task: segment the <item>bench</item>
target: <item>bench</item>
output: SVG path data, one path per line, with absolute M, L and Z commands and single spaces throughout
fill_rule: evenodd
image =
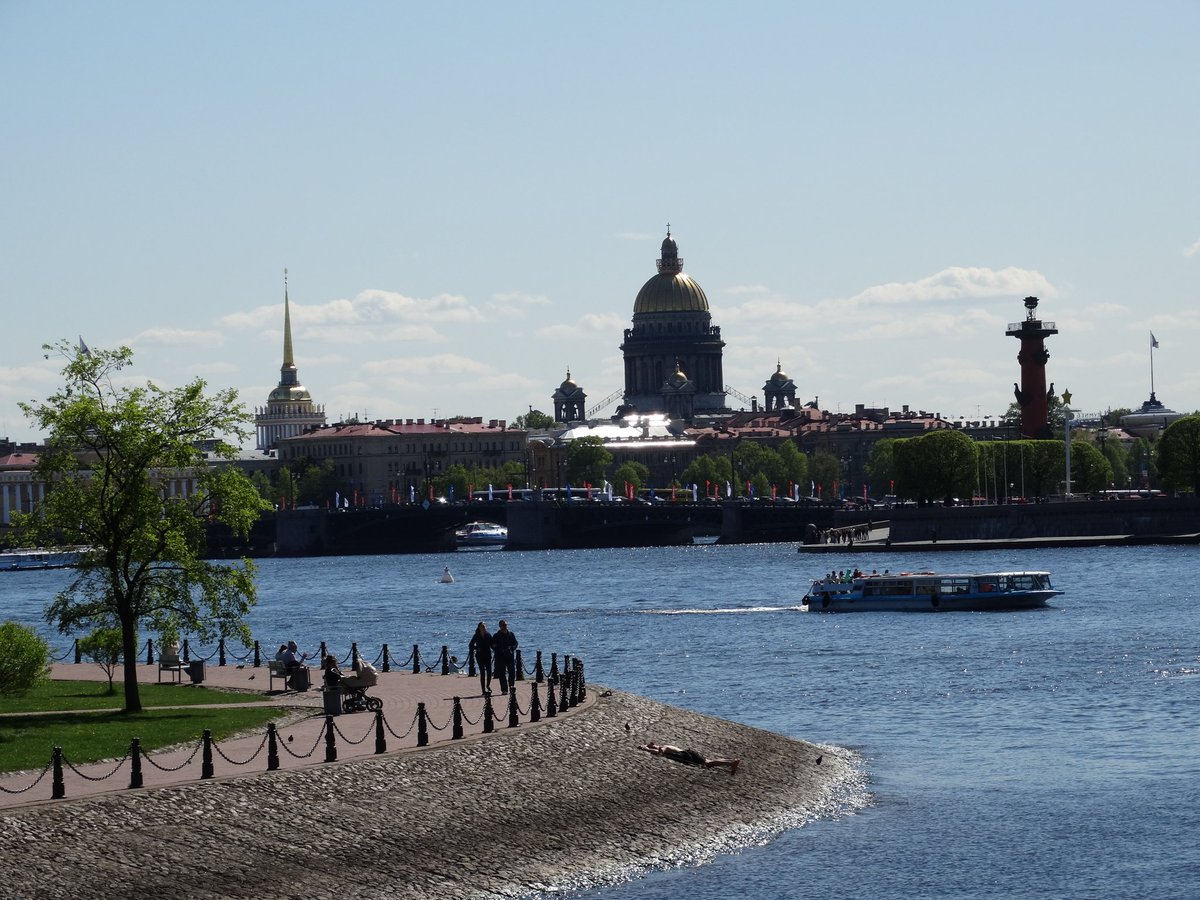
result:
M 269 690 L 274 690 L 274 682 L 277 678 L 283 682 L 285 692 L 293 687 L 290 682 L 285 663 L 281 660 L 268 660 L 269 676 Z M 302 683 L 306 690 L 309 684 L 309 673 L 307 667 L 301 666 L 291 673 L 297 677 L 297 681 Z
M 182 675 L 189 667 L 180 660 L 177 651 L 161 650 L 159 657 L 158 680 L 160 684 L 164 670 L 173 674 L 173 680 L 182 683 Z

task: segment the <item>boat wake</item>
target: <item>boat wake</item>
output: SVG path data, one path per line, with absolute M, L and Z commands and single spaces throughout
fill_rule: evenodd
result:
M 807 611 L 805 607 L 799 606 L 755 606 L 751 607 L 719 608 L 652 609 L 639 611 L 645 614 L 652 615 L 726 615 L 752 613 L 801 612 Z

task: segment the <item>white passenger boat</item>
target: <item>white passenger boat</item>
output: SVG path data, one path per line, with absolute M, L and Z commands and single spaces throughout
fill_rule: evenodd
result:
M 834 612 L 855 611 L 916 611 L 920 612 L 1005 610 L 1044 607 L 1051 598 L 1063 592 L 1053 588 L 1049 572 L 1006 572 L 967 574 L 944 574 L 921 572 L 885 574 L 857 574 L 848 578 L 826 577 L 815 581 L 801 603 L 810 610 Z
M 473 522 L 456 532 L 457 545 L 461 548 L 480 547 L 503 547 L 507 541 L 508 535 L 507 528 L 499 524 L 488 522 Z
M 46 549 L 29 549 L 9 550 L 0 552 L 0 571 L 11 571 L 41 569 L 55 569 L 73 566 L 79 561 L 82 551 L 75 548 L 50 548 Z

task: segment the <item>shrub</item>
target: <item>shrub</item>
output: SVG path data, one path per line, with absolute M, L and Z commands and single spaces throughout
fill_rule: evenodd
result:
M 80 653 L 100 666 L 108 678 L 108 693 L 114 693 L 114 676 L 117 665 L 121 662 L 123 649 L 123 640 L 121 628 L 115 627 L 102 627 L 95 630 L 80 640 L 79 645 Z
M 0 696 L 20 696 L 48 677 L 50 651 L 47 642 L 30 628 L 11 621 L 0 624 Z

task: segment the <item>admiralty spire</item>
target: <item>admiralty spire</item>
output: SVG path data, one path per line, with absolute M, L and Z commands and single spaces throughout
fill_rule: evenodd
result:
M 266 406 L 256 408 L 255 422 L 257 434 L 257 449 L 264 451 L 273 449 L 279 440 L 297 435 L 316 427 L 327 424 L 323 406 L 315 405 L 308 390 L 299 383 L 297 368 L 294 361 L 287 278 L 287 269 L 284 273 L 285 292 L 283 360 L 280 371 L 280 380 L 276 388 L 269 395 Z

